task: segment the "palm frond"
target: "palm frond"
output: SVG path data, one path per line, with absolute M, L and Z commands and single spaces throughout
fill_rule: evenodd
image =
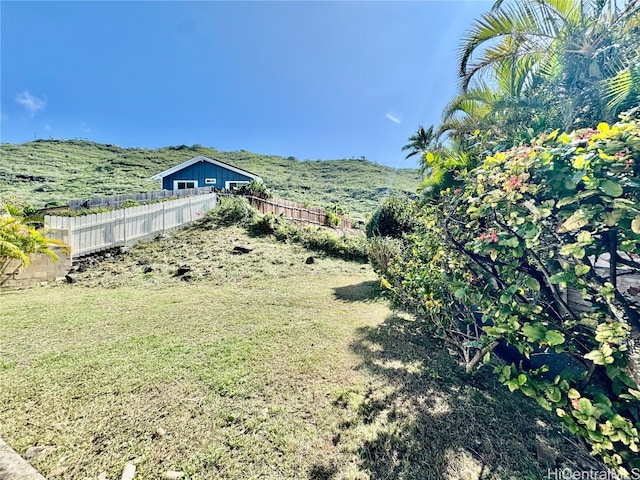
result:
M 634 77 L 630 68 L 626 68 L 613 77 L 606 79 L 602 82 L 602 87 L 604 92 L 603 97 L 607 102 L 606 106 L 609 110 L 614 111 L 627 99 L 633 90 L 634 82 Z M 636 82 L 639 80 L 636 77 Z

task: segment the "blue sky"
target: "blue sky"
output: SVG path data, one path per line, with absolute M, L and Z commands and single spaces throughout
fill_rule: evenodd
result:
M 307 159 L 364 158 L 393 167 L 416 167 L 416 160 L 405 161 L 401 148 L 419 125 L 438 124 L 443 107 L 457 90 L 456 53 L 463 32 L 493 3 L 485 1 L 394 1 L 184 2 L 6 1 L 0 1 L 1 27 L 0 92 L 0 141 L 20 144 L 38 138 L 84 139 L 128 147 L 155 147 L 199 144 L 227 151 L 241 150 Z

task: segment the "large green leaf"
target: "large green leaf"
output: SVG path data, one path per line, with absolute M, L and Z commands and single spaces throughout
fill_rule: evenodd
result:
M 589 220 L 585 212 L 581 209 L 575 212 L 568 218 L 564 221 L 559 230 L 561 233 L 566 232 L 577 230 L 582 228 L 588 224 Z
M 623 193 L 623 189 L 621 185 L 617 182 L 612 180 L 606 179 L 601 181 L 599 185 L 599 189 L 609 196 L 616 197 L 620 197 Z
M 564 335 L 560 332 L 555 330 L 548 330 L 545 334 L 545 340 L 548 345 L 553 346 L 560 345 L 560 344 L 564 343 L 565 339 Z
M 580 264 L 581 265 L 576 265 L 574 270 L 577 277 L 578 276 L 579 277 L 584 275 L 590 271 L 590 267 L 588 265 L 584 265 Z
M 545 334 L 547 333 L 547 330 L 542 323 L 538 322 L 533 323 L 529 323 L 524 325 L 522 329 L 523 333 L 528 339 L 530 342 L 534 342 L 539 341 L 545 338 Z

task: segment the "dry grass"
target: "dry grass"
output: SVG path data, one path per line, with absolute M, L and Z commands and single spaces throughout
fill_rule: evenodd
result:
M 529 402 L 478 376 L 470 384 L 440 345 L 421 334 L 419 323 L 392 312 L 378 294 L 375 278 L 367 266 L 323 258 L 308 266 L 304 261 L 311 254 L 297 247 L 249 237 L 236 227 L 213 231 L 185 230 L 161 241 L 133 248 L 127 255 L 114 256 L 80 275 L 78 284 L 50 286 L 0 294 L 0 435 L 21 454 L 31 445 L 47 445 L 55 448 L 31 462 L 49 478 L 97 478 L 102 471 L 115 480 L 128 460 L 137 462 L 137 478 L 157 479 L 166 470 L 181 470 L 191 479 L 299 478 L 320 479 L 540 479 L 547 470 L 536 461 L 534 437 L 538 436 L 556 447 L 560 457 L 576 453 L 545 424 L 532 421 L 541 413 Z M 191 266 L 191 281 L 174 276 L 177 266 Z M 231 254 L 236 244 L 253 249 L 246 255 Z

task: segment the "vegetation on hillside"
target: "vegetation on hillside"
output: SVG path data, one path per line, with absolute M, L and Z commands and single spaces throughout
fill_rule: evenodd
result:
M 258 174 L 264 179 L 265 185 L 274 196 L 319 207 L 334 203 L 345 205 L 353 218 L 365 218 L 387 194 L 395 192 L 413 193 L 420 180 L 419 171 L 409 169 L 394 169 L 364 160 L 340 160 L 300 161 L 292 157 L 287 158 L 255 154 L 246 151 L 224 152 L 198 145 L 169 147 L 158 149 L 125 148 L 79 140 L 40 140 L 18 145 L 0 143 L 0 190 L 16 194 L 38 207 L 65 205 L 70 198 L 83 198 L 158 190 L 158 181 L 151 180 L 151 176 L 198 155 L 207 156 Z
M 337 232 L 330 228 L 296 223 L 274 214 L 261 215 L 244 197 L 229 197 L 223 199 L 218 207 L 206 214 L 206 223 L 213 226 L 226 226 L 235 225 L 245 227 L 252 235 L 259 236 L 271 235 L 276 239 L 283 242 L 299 244 L 310 250 L 336 258 L 353 261 L 364 262 L 368 261 L 368 250 L 366 240 L 363 235 L 342 233 Z
M 587 442 L 593 452 L 624 477 L 640 466 L 640 373 L 629 371 L 629 347 L 640 333 L 636 292 L 623 290 L 617 282 L 618 266 L 628 274 L 640 275 L 640 122 L 638 118 L 640 46 L 640 5 L 636 2 L 560 0 L 496 0 L 494 7 L 475 22 L 460 43 L 461 90 L 445 109 L 439 128 L 419 128 L 404 149 L 421 153 L 422 170 L 426 173 L 414 214 L 401 206 L 386 211 L 402 225 L 411 214 L 418 227 L 385 236 L 372 224 L 371 258 L 393 300 L 422 316 L 427 331 L 447 342 L 470 373 L 489 363 L 504 386 L 536 399 L 542 407 L 554 413 L 567 430 Z M 594 264 L 605 253 L 614 266 L 603 271 Z

